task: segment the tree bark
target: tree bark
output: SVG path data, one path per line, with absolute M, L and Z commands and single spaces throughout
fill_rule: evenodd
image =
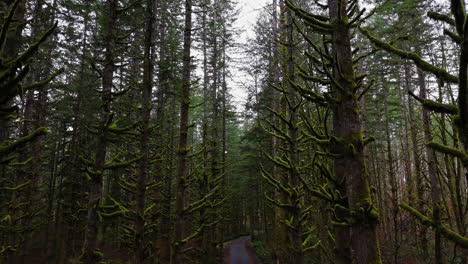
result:
M 141 118 L 140 153 L 143 157 L 139 160 L 136 187 L 136 207 L 135 230 L 135 263 L 139 264 L 144 262 L 147 256 L 148 247 L 145 240 L 145 222 L 146 224 L 145 211 L 146 185 L 148 176 L 149 164 L 149 149 L 148 147 L 150 135 L 150 120 L 152 89 L 153 69 L 152 58 L 152 38 L 154 18 L 153 1 L 151 0 L 146 0 L 146 27 L 144 41 L 144 55 L 143 76 L 142 99 Z
M 376 229 L 378 221 L 378 214 L 372 202 L 370 191 L 363 147 L 363 138 L 358 103 L 354 90 L 356 83 L 351 50 L 350 35 L 350 25 L 348 21 L 346 0 L 328 0 L 330 22 L 333 27 L 332 34 L 332 56 L 336 61 L 333 66 L 334 77 L 340 88 L 332 85 L 333 96 L 340 101 L 333 109 L 333 135 L 343 141 L 336 144 L 332 151 L 343 155 L 334 160 L 334 168 L 337 180 L 345 182 L 346 194 L 348 201 L 348 208 L 352 211 L 357 213 L 352 221 L 350 230 L 338 228 L 335 240 L 339 243 L 347 243 L 351 231 L 351 238 L 352 260 L 357 263 L 366 263 L 370 264 L 381 263 L 379 246 Z M 337 263 L 349 263 L 347 252 L 337 252 Z M 338 250 L 345 245 L 337 245 Z
M 440 213 L 440 189 L 437 175 L 436 170 L 436 163 L 435 159 L 434 150 L 426 144 L 432 141 L 432 136 L 429 112 L 427 109 L 423 108 L 422 117 L 423 115 L 423 128 L 425 144 L 425 149 L 426 159 L 428 163 L 428 177 L 431 183 L 431 194 L 433 210 L 433 219 L 435 226 L 435 244 L 434 248 L 435 252 L 435 262 L 433 263 L 439 264 L 443 263 L 442 249 L 441 242 L 441 234 L 439 226 L 441 224 Z M 419 89 L 420 87 L 420 97 L 423 99 L 427 99 L 427 94 L 424 76 L 423 72 L 418 68 L 417 70 Z
M 412 146 L 414 162 L 415 172 L 416 193 L 411 194 L 411 198 L 415 201 L 417 209 L 421 212 L 424 207 L 424 191 L 422 169 L 419 148 L 415 114 L 414 111 L 414 98 L 408 97 L 408 111 L 409 117 Z M 427 257 L 427 243 L 426 232 L 427 228 L 423 226 L 419 231 L 418 238 L 418 244 L 420 243 Z M 411 80 L 410 65 L 405 64 L 404 68 L 405 74 L 405 86 L 408 91 L 412 91 L 411 86 Z
M 398 214 L 399 210 L 398 201 L 398 186 L 397 184 L 392 151 L 391 138 L 391 134 L 389 122 L 388 103 L 388 87 L 384 83 L 384 110 L 386 119 L 385 124 L 386 128 L 387 154 L 387 162 L 389 166 L 389 170 L 388 170 L 390 182 L 391 192 L 392 210 L 392 214 L 394 241 L 394 245 L 393 260 L 395 264 L 399 263 L 398 262 L 399 248 L 399 231 Z
M 98 127 L 96 151 L 95 156 L 95 162 L 90 182 L 86 236 L 83 248 L 83 254 L 81 258 L 85 263 L 99 263 L 101 255 L 98 249 L 98 243 L 97 239 L 99 223 L 98 212 L 102 195 L 104 166 L 106 157 L 108 140 L 107 141 L 108 131 L 108 126 L 112 123 L 111 106 L 112 95 L 111 95 L 113 83 L 116 36 L 117 0 L 107 0 L 106 4 L 108 13 L 106 18 L 105 49 L 105 59 L 102 80 L 102 87 L 101 102 L 100 119 Z
M 191 82 L 190 78 L 191 68 L 191 42 L 192 20 L 192 0 L 185 0 L 185 19 L 184 34 L 183 57 L 183 78 L 181 102 L 180 115 L 179 145 L 178 154 L 178 159 L 179 165 L 177 175 L 176 209 L 175 230 L 175 239 L 172 251 L 173 259 L 172 263 L 180 264 L 185 263 L 184 257 L 182 252 L 182 248 L 184 236 L 185 221 L 184 210 L 184 205 L 186 188 L 185 188 L 187 173 L 187 158 L 188 150 L 187 146 L 188 132 L 188 117 L 190 102 L 190 90 Z

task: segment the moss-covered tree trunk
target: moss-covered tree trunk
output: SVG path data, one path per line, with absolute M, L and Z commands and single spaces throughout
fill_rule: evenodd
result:
M 184 207 L 186 187 L 187 167 L 187 162 L 188 146 L 187 142 L 188 138 L 188 118 L 190 102 L 190 90 L 191 82 L 190 78 L 191 68 L 191 47 L 192 25 L 192 0 L 185 0 L 185 18 L 184 35 L 183 58 L 183 77 L 180 114 L 180 122 L 178 156 L 177 186 L 176 195 L 176 206 L 175 235 L 171 252 L 172 257 L 171 263 L 181 264 L 185 263 L 184 256 L 182 251 L 183 241 L 185 233 L 185 222 Z
M 357 98 L 355 91 L 356 85 L 356 78 L 353 66 L 350 38 L 350 24 L 347 17 L 347 0 L 328 0 L 330 22 L 333 28 L 332 33 L 332 57 L 336 60 L 333 66 L 334 81 L 332 87 L 333 96 L 340 101 L 333 108 L 333 135 L 339 140 L 332 151 L 341 155 L 334 160 L 334 169 L 337 181 L 344 181 L 346 185 L 346 194 L 351 215 L 350 230 L 342 230 L 343 233 L 337 233 L 345 237 L 336 236 L 335 240 L 341 243 L 347 243 L 347 232 L 351 232 L 352 261 L 356 263 L 366 263 L 370 264 L 381 263 L 376 227 L 378 223 L 378 215 L 371 198 L 365 159 L 363 138 Z M 344 252 L 338 252 L 342 258 Z M 339 263 L 348 260 L 342 259 Z
M 203 0 L 202 23 L 202 36 L 203 68 L 203 97 L 205 102 L 203 105 L 202 137 L 203 155 L 202 176 L 200 184 L 200 194 L 203 195 L 208 192 L 209 177 L 209 151 L 208 144 L 209 146 L 208 127 L 208 107 L 209 93 L 208 89 L 209 85 L 208 52 L 208 22 L 207 15 L 211 0 Z M 200 257 L 200 263 L 207 263 L 209 258 L 208 254 L 205 254 L 209 244 L 209 233 L 205 231 L 201 234 Z M 200 219 L 199 221 L 200 225 L 206 224 L 210 221 L 207 213 L 207 209 L 203 207 L 204 208 L 200 208 Z
M 117 0 L 109 0 L 105 3 L 108 14 L 106 15 L 105 40 L 104 68 L 102 74 L 101 108 L 97 133 L 97 140 L 94 165 L 93 170 L 90 174 L 88 201 L 88 210 L 86 231 L 83 249 L 82 261 L 86 263 L 98 263 L 102 256 L 98 249 L 98 233 L 99 223 L 98 212 L 102 196 L 103 180 L 103 175 L 108 142 L 107 138 L 108 134 L 108 128 L 112 122 L 111 107 L 112 88 L 113 84 L 115 51 L 116 41 L 116 28 L 115 28 L 117 13 Z
M 148 247 L 145 243 L 145 225 L 147 222 L 145 216 L 145 208 L 147 177 L 148 179 L 150 161 L 149 148 L 148 146 L 150 137 L 150 118 L 151 106 L 153 73 L 152 54 L 154 10 L 153 9 L 154 5 L 152 0 L 146 0 L 146 10 L 145 14 L 146 26 L 144 38 L 144 52 L 143 75 L 143 81 L 141 103 L 142 103 L 141 114 L 141 123 L 140 128 L 141 132 L 139 149 L 141 157 L 138 164 L 138 168 L 135 199 L 136 201 L 135 236 L 135 258 L 134 263 L 138 264 L 143 263 L 146 257 Z
M 288 155 L 291 168 L 288 173 L 291 195 L 289 199 L 292 206 L 289 211 L 286 219 L 292 219 L 291 228 L 287 230 L 288 238 L 287 244 L 289 245 L 288 251 L 290 256 L 289 263 L 293 263 L 300 264 L 304 263 L 304 256 L 302 234 L 303 231 L 301 210 L 304 209 L 300 193 L 301 185 L 299 170 L 300 163 L 299 156 L 299 139 L 298 114 L 300 103 L 296 97 L 297 95 L 296 90 L 292 83 L 295 83 L 295 66 L 294 59 L 295 53 L 292 11 L 286 8 L 283 3 L 282 8 L 286 9 L 285 16 L 286 23 L 283 33 L 287 42 L 286 55 L 283 62 L 284 80 L 284 86 L 287 90 L 287 94 L 283 95 L 288 97 L 289 115 L 288 134 L 290 138 L 288 146 L 289 150 Z
M 164 145 L 173 146 L 174 136 L 175 111 L 174 96 L 169 97 L 168 92 L 171 83 L 169 80 L 170 73 L 169 62 L 170 57 L 168 43 L 169 36 L 168 31 L 168 3 L 165 1 L 158 1 L 157 24 L 157 32 L 159 41 L 158 70 L 156 73 L 158 75 L 157 82 L 158 89 L 157 94 L 157 101 L 156 116 L 159 126 L 156 131 L 157 145 L 161 155 L 161 161 L 155 161 L 155 173 L 159 175 L 163 183 L 160 188 L 160 221 L 158 226 L 158 236 L 154 238 L 156 243 L 157 251 L 155 255 L 159 260 L 159 262 L 164 264 L 169 263 L 170 255 L 170 241 L 172 228 L 171 219 L 171 206 L 173 179 L 173 150 L 166 151 Z M 165 110 L 168 103 L 170 106 L 167 112 Z M 157 169 L 160 165 L 161 167 L 159 173 Z M 167 120 L 167 123 L 162 121 Z
M 273 32 L 271 41 L 273 60 L 271 63 L 271 80 L 276 86 L 280 81 L 280 50 L 278 44 L 279 39 L 285 42 L 285 13 L 286 9 L 282 0 L 279 0 L 279 4 L 280 14 L 278 14 L 278 0 L 273 0 Z M 282 222 L 286 217 L 285 209 L 277 206 L 274 206 L 274 256 L 277 263 L 284 263 L 288 262 L 288 251 L 286 226 Z M 282 101 L 280 92 L 276 89 L 272 89 L 272 108 L 275 112 L 279 113 L 283 111 L 282 106 Z M 282 143 L 280 139 L 274 136 L 272 138 L 272 149 L 273 159 L 278 159 L 282 153 L 281 149 Z M 284 173 L 280 167 L 274 163 L 272 174 L 277 181 L 284 183 L 284 177 L 282 177 L 282 173 Z M 283 203 L 285 198 L 283 193 L 275 188 L 274 192 L 275 200 Z M 281 122 L 279 117 L 275 115 L 272 115 L 272 122 L 277 128 L 281 127 Z

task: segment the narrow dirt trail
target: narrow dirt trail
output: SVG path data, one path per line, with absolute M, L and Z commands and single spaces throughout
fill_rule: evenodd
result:
M 249 243 L 250 238 L 249 236 L 245 236 L 232 241 L 231 243 L 225 251 L 223 264 L 261 264 L 258 260 L 255 255 L 255 251 Z

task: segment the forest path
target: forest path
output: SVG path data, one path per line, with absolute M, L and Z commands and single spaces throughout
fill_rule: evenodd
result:
M 232 241 L 228 248 L 224 252 L 224 259 L 223 263 L 226 264 L 260 264 L 260 263 L 255 255 L 255 251 L 249 242 L 250 238 L 249 236 L 244 236 L 246 237 L 241 237 Z

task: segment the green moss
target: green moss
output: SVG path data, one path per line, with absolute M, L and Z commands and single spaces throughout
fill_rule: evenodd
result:
M 468 155 L 464 152 L 458 149 L 444 145 L 440 144 L 436 142 L 430 142 L 428 145 L 433 149 L 439 152 L 446 153 L 444 154 L 449 154 L 456 157 L 460 158 L 465 167 L 468 167 Z
M 344 220 L 348 215 L 349 217 L 350 213 L 349 209 L 340 204 L 335 204 L 334 208 L 334 212 L 337 219 L 340 220 Z
M 93 252 L 94 256 L 98 258 L 98 259 L 102 259 L 104 256 L 102 252 L 101 253 L 99 249 L 95 249 Z
M 428 11 L 430 12 L 427 12 L 428 17 L 432 18 L 432 19 L 445 22 L 449 24 L 450 25 L 454 26 L 456 25 L 455 20 L 450 17 L 447 15 L 443 15 L 433 11 Z
M 363 144 L 364 146 L 370 143 L 375 141 L 376 139 L 376 137 L 374 136 L 370 136 L 368 137 L 363 140 Z
M 376 222 L 380 222 L 380 216 L 376 208 L 374 207 L 372 207 L 370 211 L 369 210 L 368 215 L 372 221 Z
M 345 222 L 339 222 L 331 220 L 332 221 L 330 221 L 332 225 L 340 227 L 350 227 L 351 225 L 349 223 Z
M 13 142 L 4 142 L 0 144 L 0 154 L 6 154 L 10 153 L 16 149 L 17 148 L 31 141 L 35 138 L 39 136 L 44 135 L 48 133 L 48 131 L 45 127 L 41 127 L 37 129 L 32 133 Z
M 455 76 L 450 74 L 445 70 L 441 68 L 435 66 L 423 60 L 418 54 L 399 49 L 390 44 L 375 37 L 367 30 L 363 28 L 359 28 L 362 33 L 376 46 L 385 50 L 393 54 L 395 54 L 403 58 L 411 60 L 420 68 L 425 71 L 432 73 L 439 78 L 452 83 L 459 83 L 459 78 Z
M 453 114 L 453 115 L 458 113 L 458 107 L 454 105 L 452 105 L 444 104 L 427 99 L 424 99 L 422 102 L 423 106 L 427 109 L 441 113 Z
M 447 29 L 443 29 L 445 30 L 443 31 L 445 35 L 449 36 L 455 43 L 461 44 L 462 38 L 457 34 Z
M 5 190 L 16 191 L 20 190 L 29 185 L 30 185 L 31 181 L 30 180 L 26 182 L 17 186 L 13 187 L 4 187 Z
M 468 248 L 468 238 L 464 237 L 461 235 L 442 225 L 441 225 L 437 227 L 439 228 L 439 230 L 442 234 L 443 235 L 456 244 L 462 247 L 467 248 Z M 429 226 L 434 226 L 435 228 L 435 223 L 429 218 L 425 216 L 415 209 L 407 204 L 401 202 L 400 207 L 407 211 L 408 213 L 417 219 L 421 222 L 421 224 Z

